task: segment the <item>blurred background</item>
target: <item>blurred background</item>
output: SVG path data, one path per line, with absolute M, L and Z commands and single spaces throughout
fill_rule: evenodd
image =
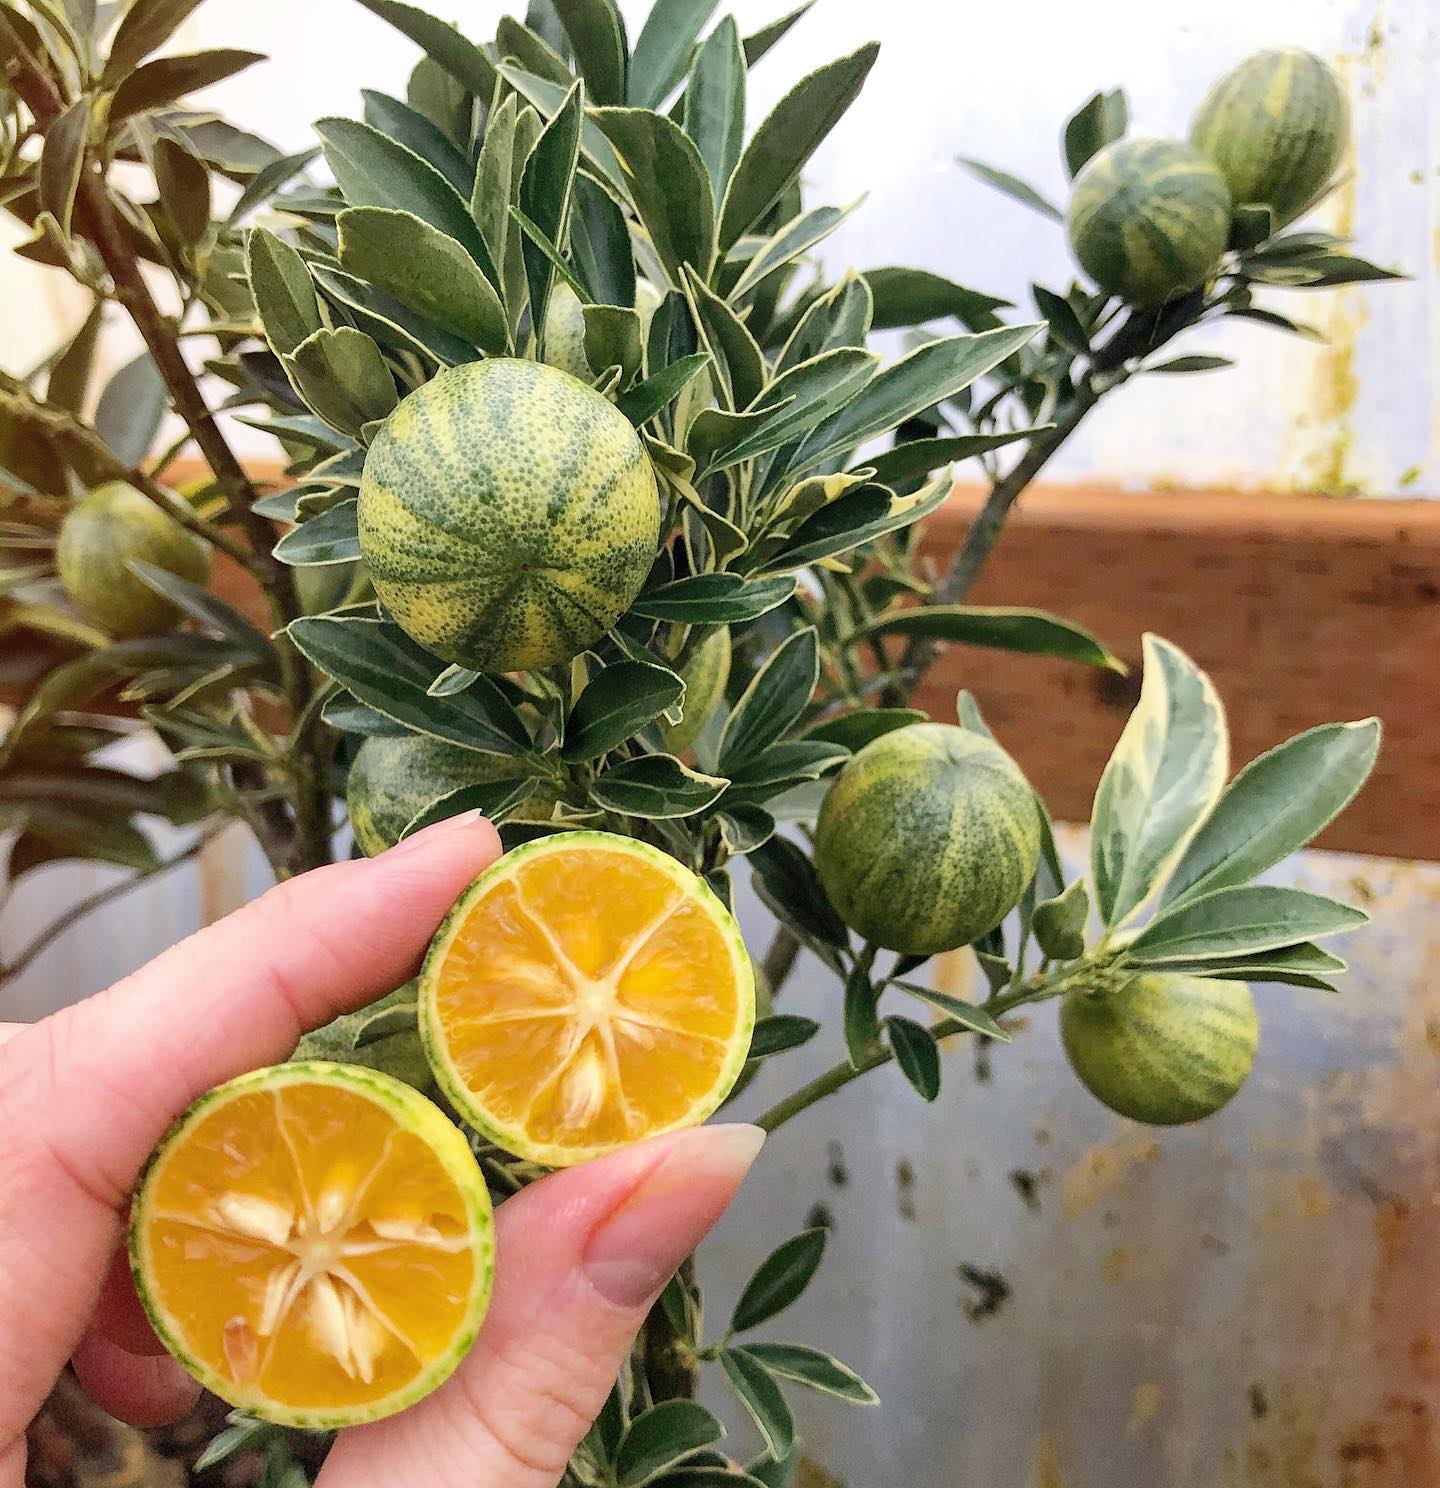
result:
M 1011 1050 L 951 1049 L 941 1101 L 923 1108 L 892 1071 L 853 1086 L 781 1133 L 701 1264 L 722 1312 L 770 1239 L 811 1222 L 833 1227 L 831 1253 L 794 1332 L 855 1365 L 885 1397 L 882 1413 L 802 1404 L 817 1485 L 989 1488 L 1250 1488 L 1420 1488 L 1440 1484 L 1440 1334 L 1432 1283 L 1440 1267 L 1440 867 L 1440 760 L 1440 504 L 1440 381 L 1440 11 L 1431 0 L 1219 0 L 1177 22 L 1175 7 L 1125 0 L 977 7 L 908 0 L 823 0 L 755 77 L 756 117 L 800 73 L 876 35 L 884 46 L 866 92 L 812 166 L 819 200 L 868 199 L 823 249 L 831 269 L 911 263 L 1012 300 L 1028 316 L 1031 280 L 1062 283 L 1071 273 L 1061 230 L 973 180 L 955 161 L 973 155 L 1063 198 L 1059 127 L 1094 88 L 1125 87 L 1136 133 L 1180 134 L 1211 78 L 1261 46 L 1304 45 L 1338 67 L 1354 110 L 1351 172 L 1317 219 L 1411 281 L 1314 296 L 1315 342 L 1232 321 L 1184 347 L 1237 357 L 1235 370 L 1136 380 L 1071 439 L 1002 542 L 976 600 L 1043 605 L 1089 625 L 1128 655 L 1149 626 L 1174 637 L 1215 674 L 1237 730 L 1236 761 L 1319 719 L 1381 712 L 1389 733 L 1380 774 L 1331 843 L 1287 870 L 1288 881 L 1369 903 L 1379 925 L 1351 943 L 1356 968 L 1340 1001 L 1290 988 L 1260 989 L 1264 1039 L 1255 1077 L 1239 1101 L 1199 1129 L 1154 1135 L 1107 1114 L 1066 1077 L 1049 1007 Z M 245 45 L 273 59 L 204 95 L 291 151 L 308 143 L 314 118 L 359 112 L 362 85 L 402 93 L 414 50 L 347 0 L 210 0 L 180 33 L 178 49 Z M 260 858 L 236 837 L 96 916 L 0 990 L 0 1018 L 29 1018 L 88 993 L 264 887 Z M 947 661 L 930 701 L 943 713 L 960 684 L 976 689 L 993 724 L 1062 815 L 1081 812 L 1131 699 L 1044 662 Z M 0 364 L 18 372 L 72 332 L 86 310 L 61 277 L 0 253 Z M 63 865 L 26 876 L 0 918 L 0 947 L 11 952 L 63 906 L 112 879 L 105 867 Z M 501 4 L 453 0 L 448 12 L 472 35 L 489 34 Z M 785 999 L 803 1014 L 835 988 L 802 966 Z M 747 32 L 784 8 L 769 0 L 733 0 Z M 808 1048 L 785 1062 L 787 1085 L 833 1054 Z M 116 326 L 99 357 L 108 370 L 136 350 Z M 745 1110 L 768 1105 L 770 1070 L 745 1097 Z M 964 530 L 963 494 L 936 544 Z M 970 970 L 958 962 L 944 972 L 965 996 Z M 268 441 L 241 433 L 240 446 L 269 459 Z M 633 35 L 648 6 L 626 0 Z

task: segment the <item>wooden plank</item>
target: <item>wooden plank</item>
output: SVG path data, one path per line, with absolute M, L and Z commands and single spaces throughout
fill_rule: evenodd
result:
M 1090 627 L 1130 662 L 1139 658 L 1141 632 L 1152 629 L 1178 643 L 1211 673 L 1230 714 L 1234 768 L 1297 731 L 1321 722 L 1380 715 L 1386 736 L 1375 774 L 1360 798 L 1319 841 L 1327 848 L 1418 859 L 1440 859 L 1440 501 L 1356 501 L 1204 491 L 1126 493 L 1083 487 L 1047 487 L 1028 493 L 1012 516 L 970 601 L 1042 607 Z M 1138 683 L 1060 662 L 952 647 L 934 665 L 918 701 L 938 718 L 951 717 L 957 689 L 972 689 L 991 724 L 1060 818 L 1085 821 L 1098 776 L 1131 707 Z M 937 563 L 959 542 L 983 495 L 962 487 L 930 524 L 925 545 Z

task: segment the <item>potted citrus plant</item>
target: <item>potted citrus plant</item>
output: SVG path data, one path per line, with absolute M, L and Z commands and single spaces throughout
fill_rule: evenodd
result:
M 939 645 L 972 645 L 1119 669 L 1103 641 L 1057 615 L 962 603 L 1016 498 L 1089 411 L 1133 377 L 1213 367 L 1169 348 L 1194 325 L 1231 315 L 1293 330 L 1255 291 L 1390 278 L 1331 235 L 1287 226 L 1333 179 L 1344 145 L 1343 99 L 1315 59 L 1266 55 L 1216 85 L 1188 141 L 1129 140 L 1123 96 L 1097 93 L 1064 127 L 1074 192 L 1064 212 L 1001 170 L 975 168 L 1068 229 L 1083 280 L 1034 293 L 1038 318 L 936 274 L 887 265 L 826 275 L 813 253 L 847 214 L 803 195 L 805 164 L 859 95 L 877 52 L 868 45 L 801 78 L 764 119 L 746 119 L 747 77 L 809 5 L 746 37 L 713 5 L 657 0 L 633 42 L 612 0 L 539 0 L 483 41 L 396 0 L 361 0 L 421 49 L 405 99 L 367 92 L 363 118 L 319 120 L 316 146 L 289 156 L 184 98 L 258 58 L 235 51 L 159 55 L 196 0 L 137 0 L 120 10 L 5 1 L 0 156 L 7 208 L 33 231 L 18 251 L 87 287 L 96 308 L 76 335 L 31 373 L 0 378 L 0 483 L 6 506 L 3 610 L 18 704 L 0 750 L 0 796 L 12 879 L 64 857 L 122 864 L 137 884 L 164 870 L 145 823 L 164 818 L 197 834 L 243 820 L 281 878 L 351 849 L 378 853 L 424 825 L 479 807 L 500 826 L 515 874 L 576 842 L 673 883 L 728 937 L 734 875 L 750 874 L 777 927 L 754 961 L 724 940 L 734 1011 L 687 1119 L 702 1117 L 760 1062 L 827 1038 L 836 1062 L 759 1116 L 771 1131 L 870 1071 L 894 1062 L 922 1100 L 940 1098 L 942 1041 L 1008 1038 L 1007 1013 L 1054 1002 L 1076 1075 L 1112 1109 L 1157 1125 L 1198 1120 L 1237 1094 L 1257 1048 L 1251 980 L 1326 987 L 1344 965 L 1318 942 L 1363 922 L 1358 909 L 1253 880 L 1311 839 L 1363 785 L 1379 742 L 1374 720 L 1312 729 L 1230 776 L 1225 716 L 1208 678 L 1172 644 L 1148 637 L 1139 702 L 1095 794 L 1089 871 L 1067 882 L 1043 805 L 964 693 L 953 716 L 926 720 L 909 699 Z M 802 1453 L 788 1392 L 807 1387 L 868 1404 L 875 1392 L 844 1364 L 804 1344 L 751 1339 L 814 1275 L 825 1237 L 810 1231 L 773 1249 L 720 1335 L 705 1332 L 694 1268 L 675 1277 L 569 1475 L 577 1485 L 625 1482 L 626 1442 L 663 1436 L 646 1481 L 791 1483 Z M 440 1095 L 499 1195 L 598 1146 L 616 1092 L 598 1065 L 574 1080 L 558 1138 L 505 1123 L 466 1081 L 445 1016 L 444 963 L 464 918 L 421 983 L 312 1037 L 303 1053 L 389 1072 Z M 965 460 L 981 460 L 991 493 L 966 542 L 940 574 L 921 563 L 915 536 Z M 775 1007 L 801 946 L 843 987 L 831 1027 Z M 97 394 L 88 386 L 96 331 L 111 304 L 133 320 L 147 349 Z M 301 1450 L 261 1404 L 235 1420 L 204 1461 L 260 1444 L 275 1475 Z M 737 1460 L 695 1393 L 713 1366 L 755 1425 L 758 1447 Z M 135 727 L 154 731 L 174 763 L 153 781 L 117 772 L 100 751 Z M 971 1004 L 930 985 L 931 957 L 972 946 L 990 993 Z M 235 456 L 221 411 L 273 436 L 285 479 L 261 480 Z M 911 349 L 886 362 L 871 335 L 910 327 Z M 49 930 L 8 959 L 11 975 L 44 948 Z M 182 456 L 202 462 L 199 481 L 171 479 Z M 163 408 L 182 423 L 161 447 Z

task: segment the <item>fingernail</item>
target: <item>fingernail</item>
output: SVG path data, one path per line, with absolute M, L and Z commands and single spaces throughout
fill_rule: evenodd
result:
M 392 858 L 405 854 L 422 845 L 433 845 L 438 838 L 484 823 L 488 828 L 489 824 L 481 810 L 471 810 L 432 824 L 404 839 L 381 856 Z
M 724 1211 L 760 1151 L 766 1135 L 760 1128 L 740 1123 L 697 1128 L 677 1139 L 661 1161 L 592 1234 L 581 1264 L 595 1290 L 617 1307 L 633 1309 L 649 1304 Z

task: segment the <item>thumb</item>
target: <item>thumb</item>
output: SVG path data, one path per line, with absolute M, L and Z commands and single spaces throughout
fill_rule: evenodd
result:
M 496 1291 L 477 1345 L 455 1376 L 421 1405 L 391 1419 L 341 1433 L 315 1488 L 380 1488 L 400 1481 L 425 1482 L 435 1488 L 554 1488 L 612 1386 L 631 1343 L 656 1296 L 726 1207 L 758 1152 L 764 1133 L 750 1125 L 720 1125 L 664 1136 L 544 1179 L 501 1205 L 497 1226 Z

